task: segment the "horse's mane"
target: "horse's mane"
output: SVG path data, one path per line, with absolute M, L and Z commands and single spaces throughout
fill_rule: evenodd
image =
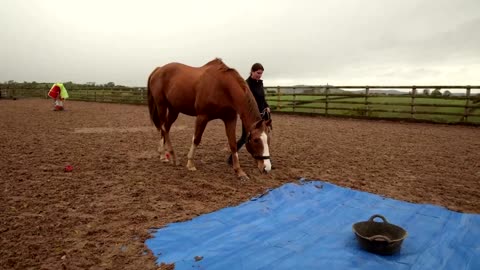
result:
M 216 59 L 212 60 L 205 65 L 208 66 L 216 66 L 218 67 L 218 71 L 226 73 L 229 73 L 229 75 L 232 75 L 235 80 L 242 86 L 243 90 L 247 90 L 248 85 L 247 85 L 245 81 L 234 68 L 229 67 L 223 62 L 221 58 L 214 58 Z
M 227 66 L 222 60 L 221 58 L 216 58 L 208 62 L 205 66 L 217 66 L 218 70 L 224 72 L 236 72 L 236 70 Z
M 258 107 L 258 106 L 253 95 L 250 91 L 247 91 L 245 96 L 246 100 L 246 112 L 252 115 L 254 115 L 256 120 L 260 120 L 261 119 L 260 114 Z
M 229 67 L 223 62 L 221 58 L 215 58 L 206 64 L 206 66 L 217 66 L 219 71 L 223 73 L 227 73 L 227 74 L 232 76 L 239 84 L 245 93 L 246 103 L 245 109 L 248 114 L 255 115 L 255 119 L 259 120 L 260 116 L 257 105 L 252 93 L 248 90 L 248 85 L 246 82 L 234 68 Z

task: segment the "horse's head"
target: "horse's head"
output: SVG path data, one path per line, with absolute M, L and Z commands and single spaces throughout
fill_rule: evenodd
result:
M 247 137 L 247 141 L 246 146 L 247 150 L 257 162 L 258 169 L 263 173 L 267 173 L 271 171 L 272 167 L 270 156 L 270 151 L 271 119 L 266 120 L 260 120 L 255 123 L 250 129 Z

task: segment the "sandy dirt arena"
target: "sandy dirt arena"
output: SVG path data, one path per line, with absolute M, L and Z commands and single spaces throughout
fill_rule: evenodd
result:
M 65 112 L 53 112 L 51 100 L 38 99 L 0 100 L 0 269 L 158 269 L 154 257 L 143 243 L 149 236 L 149 229 L 188 219 L 229 206 L 237 205 L 266 190 L 303 177 L 318 180 L 411 202 L 441 205 L 457 211 L 480 213 L 480 128 L 478 127 L 282 115 L 273 114 L 274 127 L 271 153 L 275 170 L 268 176 L 261 175 L 245 149 L 241 149 L 240 160 L 246 173 L 251 177 L 250 181 L 240 182 L 225 161 L 228 155 L 227 144 L 223 123 L 217 119 L 209 123 L 196 154 L 197 172 L 186 170 L 186 157 L 193 133 L 194 118 L 181 115 L 172 129 L 172 141 L 180 162 L 180 166 L 163 163 L 157 150 L 159 136 L 150 121 L 147 106 L 67 101 Z M 63 172 L 66 165 L 73 166 L 73 172 Z

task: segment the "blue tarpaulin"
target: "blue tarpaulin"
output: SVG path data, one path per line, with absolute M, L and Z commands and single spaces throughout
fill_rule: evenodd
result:
M 341 187 L 322 181 L 307 181 L 303 180 L 298 183 L 289 183 L 239 205 L 203 215 L 185 222 L 174 223 L 155 231 L 146 244 L 157 257 L 157 263 L 175 263 L 175 270 L 186 269 L 373 269 L 480 269 L 480 215 L 455 212 L 442 207 L 426 204 L 416 204 L 395 200 L 372 194 Z M 381 214 L 391 223 L 401 226 L 408 232 L 408 236 L 403 242 L 400 252 L 391 256 L 383 256 L 370 253 L 361 249 L 358 244 L 352 229 L 354 223 L 368 220 L 373 214 Z

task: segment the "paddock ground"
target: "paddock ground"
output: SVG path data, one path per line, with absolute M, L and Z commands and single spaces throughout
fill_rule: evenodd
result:
M 210 122 L 196 154 L 197 172 L 190 172 L 184 167 L 193 132 L 193 117 L 180 116 L 172 131 L 173 143 L 181 164 L 175 167 L 161 162 L 157 152 L 158 134 L 151 124 L 146 106 L 81 102 L 70 101 L 66 103 L 67 111 L 54 113 L 51 100 L 37 99 L 0 100 L 0 266 L 4 269 L 157 269 L 155 259 L 144 245 L 144 240 L 149 237 L 149 229 L 188 219 L 226 207 L 236 205 L 269 189 L 303 178 L 327 181 L 334 184 L 410 202 L 440 205 L 456 211 L 480 214 L 480 128 L 469 126 L 452 126 L 435 124 L 281 115 L 273 115 L 274 128 L 272 153 L 275 170 L 268 177 L 260 174 L 243 148 L 239 160 L 250 177 L 250 181 L 239 182 L 225 161 L 228 154 L 224 126 L 217 120 Z M 63 172 L 65 165 L 73 165 L 73 172 Z

